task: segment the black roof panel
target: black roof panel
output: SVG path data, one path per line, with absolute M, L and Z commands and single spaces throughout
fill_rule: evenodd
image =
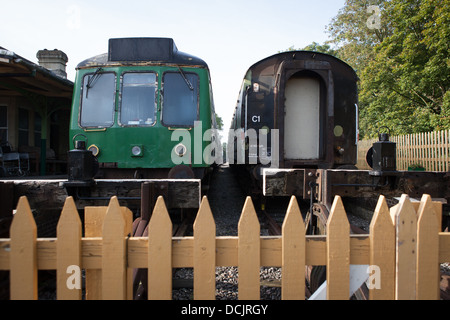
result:
M 178 50 L 172 38 L 116 38 L 114 39 L 109 39 L 108 61 L 146 61 L 150 60 L 155 61 L 171 61 Z
M 208 66 L 202 59 L 179 51 L 172 38 L 114 38 L 109 40 L 109 44 L 108 53 L 99 55 L 85 60 L 78 64 L 77 68 L 114 65 L 130 64 L 161 63 L 181 65 L 198 65 L 206 67 Z

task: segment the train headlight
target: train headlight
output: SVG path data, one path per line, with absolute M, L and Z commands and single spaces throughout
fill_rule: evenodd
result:
M 133 145 L 135 146 L 132 146 L 131 152 L 133 157 L 141 157 L 143 155 L 142 146 L 138 145 Z
M 88 150 L 91 151 L 94 156 L 97 157 L 99 153 L 99 150 L 98 145 L 97 147 L 94 143 L 93 145 L 89 146 Z
M 179 156 L 180 157 L 184 156 L 186 154 L 187 150 L 186 146 L 184 146 L 184 145 L 180 143 L 181 144 L 176 145 L 174 148 L 174 150 L 175 154 Z

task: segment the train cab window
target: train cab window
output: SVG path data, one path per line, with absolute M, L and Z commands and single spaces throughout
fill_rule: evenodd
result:
M 115 94 L 115 73 L 99 73 L 97 70 L 95 73 L 86 75 L 84 76 L 83 81 L 81 107 L 80 123 L 82 127 L 109 127 L 113 125 L 114 118 Z
M 193 126 L 198 117 L 198 100 L 199 84 L 198 75 L 194 73 L 186 73 L 181 70 L 178 72 L 168 72 L 164 74 L 163 83 L 163 100 L 162 121 L 164 125 L 168 126 L 191 127 Z
M 155 124 L 156 99 L 155 98 L 157 86 L 156 77 L 156 73 L 124 73 L 122 81 L 122 91 L 120 121 L 121 125 L 130 126 L 147 126 Z

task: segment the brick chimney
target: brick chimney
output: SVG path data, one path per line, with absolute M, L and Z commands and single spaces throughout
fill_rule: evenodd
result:
M 67 55 L 63 52 L 57 49 L 51 50 L 44 49 L 37 52 L 37 56 L 39 65 L 51 71 L 60 77 L 67 78 L 66 68 L 66 64 L 68 61 Z

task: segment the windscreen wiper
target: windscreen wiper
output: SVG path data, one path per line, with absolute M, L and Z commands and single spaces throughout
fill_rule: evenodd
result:
M 180 73 L 185 81 L 190 90 L 193 91 L 194 89 L 193 85 L 191 83 L 187 78 L 180 66 L 177 66 L 180 72 Z
M 88 97 L 88 93 L 89 89 L 90 89 L 94 86 L 95 82 L 101 75 L 100 71 L 102 71 L 102 68 L 99 67 L 99 69 L 98 67 L 92 76 L 91 75 L 86 86 L 86 98 Z

